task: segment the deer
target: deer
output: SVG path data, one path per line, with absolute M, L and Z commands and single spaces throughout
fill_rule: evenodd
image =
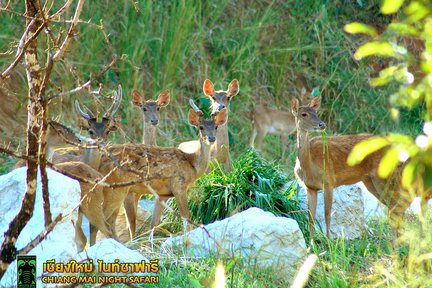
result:
M 401 189 L 400 180 L 399 180 L 403 164 L 398 167 L 390 179 L 381 179 L 377 171 L 381 159 L 387 148 L 383 148 L 369 155 L 359 163 L 352 166 L 347 165 L 347 158 L 355 145 L 374 136 L 370 134 L 364 134 L 326 137 L 326 144 L 328 148 L 324 152 L 321 137 L 316 137 L 309 139 L 309 131 L 323 131 L 327 125 L 316 115 L 321 103 L 321 96 L 311 99 L 310 105 L 300 106 L 298 99 L 293 99 L 291 103 L 291 109 L 295 119 L 297 134 L 297 142 L 298 154 L 294 170 L 296 177 L 307 192 L 309 216 L 309 225 L 311 240 L 315 229 L 314 223 L 316 212 L 318 190 L 323 190 L 324 194 L 326 233 L 327 237 L 330 237 L 331 212 L 333 196 L 333 189 L 341 185 L 349 185 L 362 181 L 368 190 L 379 200 L 389 208 L 389 214 L 392 226 L 395 231 L 399 230 L 403 215 L 415 196 Z M 432 196 L 432 190 L 417 195 L 422 198 L 423 212 L 427 202 Z
M 215 91 L 213 83 L 209 79 L 205 79 L 203 86 L 203 92 L 211 100 L 212 113 L 213 115 L 218 114 L 221 110 L 226 109 L 227 117 L 229 113 L 229 105 L 232 98 L 239 93 L 239 84 L 237 79 L 234 79 L 230 82 L 226 91 L 222 90 Z M 216 143 L 212 151 L 212 159 L 216 159 L 223 167 L 225 172 L 229 172 L 232 168 L 232 163 L 229 152 L 229 148 L 228 127 L 226 123 L 218 128 L 216 139 L 217 137 Z M 188 141 L 180 144 L 178 148 L 186 152 L 193 153 L 199 150 L 199 141 Z
M 273 134 L 280 135 L 282 150 L 282 159 L 285 159 L 285 155 L 288 144 L 287 137 L 296 131 L 296 126 L 294 116 L 291 111 L 286 111 L 269 108 L 266 104 L 259 104 L 252 110 L 251 117 L 253 123 L 252 134 L 250 140 L 250 147 L 255 148 L 255 139 L 256 141 L 256 149 L 262 151 L 264 139 L 268 133 Z M 312 98 L 311 93 L 307 93 L 306 89 L 302 88 L 301 92 L 300 103 L 309 103 Z
M 153 193 L 148 187 L 154 188 L 158 195 L 154 209 L 151 225 L 152 229 L 158 225 L 163 211 L 163 202 L 172 197 L 176 198 L 180 213 L 185 219 L 189 219 L 189 210 L 187 198 L 187 193 L 196 179 L 206 172 L 209 166 L 211 146 L 215 144 L 217 127 L 226 123 L 227 119 L 226 109 L 222 109 L 219 113 L 208 118 L 204 118 L 203 112 L 190 100 L 191 108 L 188 115 L 189 123 L 199 129 L 199 135 L 200 149 L 194 153 L 187 153 L 173 147 L 153 147 L 142 144 L 121 144 L 107 145 L 101 159 L 98 171 L 106 184 L 111 184 L 127 182 L 138 182 L 133 185 L 113 188 L 103 186 L 103 213 L 98 215 L 107 225 L 109 232 L 108 236 L 116 239 L 114 228 L 117 214 L 132 186 L 135 192 L 141 195 Z M 70 160 L 82 155 L 85 151 L 75 149 L 62 151 L 57 158 L 57 162 L 68 162 L 74 164 Z M 92 204 L 91 201 L 100 201 L 95 197 L 89 199 L 88 208 L 99 203 Z M 96 225 L 95 229 L 100 228 Z
M 134 90 L 132 94 L 133 97 L 132 104 L 141 109 L 143 114 L 143 142 L 141 143 L 151 146 L 156 146 L 156 129 L 159 122 L 160 108 L 165 107 L 170 103 L 170 93 L 168 89 L 160 93 L 156 101 L 154 100 L 147 100 L 146 102 L 138 91 Z M 134 187 L 132 187 L 129 192 L 129 193 L 124 202 L 124 207 L 129 227 L 130 236 L 132 240 L 136 231 L 136 221 L 138 205 L 140 195 L 134 192 Z

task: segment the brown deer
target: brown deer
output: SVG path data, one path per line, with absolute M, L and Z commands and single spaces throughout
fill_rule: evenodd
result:
M 165 107 L 170 103 L 170 92 L 166 90 L 160 93 L 157 100 L 149 100 L 145 101 L 138 91 L 134 90 L 133 93 L 133 104 L 141 109 L 143 113 L 143 144 L 151 146 L 156 146 L 156 129 L 159 122 L 160 108 Z M 134 236 L 136 231 L 136 221 L 138 205 L 140 194 L 134 191 L 135 187 L 131 187 L 129 193 L 124 202 L 124 207 L 129 227 L 131 240 Z
M 163 209 L 162 201 L 175 197 L 182 216 L 189 220 L 189 211 L 187 199 L 187 192 L 196 179 L 202 175 L 207 169 L 209 164 L 211 147 L 216 140 L 216 133 L 217 127 L 226 123 L 227 119 L 226 109 L 222 109 L 217 115 L 213 115 L 211 119 L 204 119 L 203 114 L 191 100 L 192 108 L 189 112 L 189 123 L 199 128 L 200 142 L 200 150 L 193 154 L 186 153 L 176 148 L 152 147 L 142 144 L 119 144 L 106 147 L 106 154 L 102 155 L 99 171 L 104 177 L 104 182 L 110 184 L 131 181 L 143 181 L 135 185 L 135 192 L 141 195 L 150 194 L 149 186 L 155 189 L 159 197 L 156 201 L 151 226 L 154 227 L 158 225 Z M 107 222 L 111 235 L 115 235 L 114 227 L 117 214 L 129 190 L 129 185 L 121 188 L 112 188 L 104 187 L 103 213 L 98 216 Z M 69 151 L 59 156 L 58 161 L 66 162 L 83 151 Z M 87 206 L 92 207 L 91 202 Z
M 222 109 L 226 109 L 227 117 L 229 112 L 229 105 L 232 98 L 239 93 L 239 84 L 237 79 L 232 80 L 228 86 L 228 90 L 225 91 L 221 90 L 215 91 L 213 83 L 209 79 L 205 79 L 203 86 L 203 91 L 205 95 L 209 97 L 212 107 L 212 114 L 218 114 Z M 216 139 L 217 137 L 216 143 L 211 153 L 213 159 L 215 159 L 222 164 L 226 172 L 232 170 L 232 166 L 229 150 L 228 127 L 226 123 L 218 129 Z M 199 149 L 199 145 L 198 141 L 190 141 L 181 143 L 178 147 L 182 150 L 189 153 L 193 153 Z
M 253 127 L 250 142 L 250 147 L 255 147 L 255 139 L 256 141 L 256 149 L 262 151 L 263 147 L 263 141 L 268 133 L 273 134 L 280 135 L 282 150 L 282 159 L 284 159 L 288 144 L 287 137 L 296 131 L 296 126 L 294 116 L 291 111 L 285 111 L 269 108 L 267 105 L 259 104 L 252 110 L 251 116 L 253 123 Z M 303 104 L 309 103 L 312 98 L 311 93 L 307 93 L 305 88 L 302 88 L 301 92 L 300 103 Z
M 103 189 L 86 183 L 81 183 L 81 189 L 82 193 L 81 197 L 84 201 L 80 207 L 78 218 L 76 225 L 76 238 L 82 240 L 77 243 L 83 242 L 81 246 L 85 244 L 81 227 L 83 213 L 89 219 L 90 225 L 90 245 L 93 245 L 96 241 L 97 230 L 101 230 L 106 235 L 116 238 L 115 229 L 111 227 L 107 227 L 104 219 L 99 216 L 103 214 Z M 122 89 L 119 84 L 118 91 L 114 91 L 114 97 L 113 102 L 103 116 L 100 122 L 92 111 L 86 107 L 82 108 L 78 101 L 78 99 L 75 103 L 76 110 L 86 121 L 79 121 L 80 127 L 88 132 L 91 139 L 87 144 L 96 144 L 105 142 L 110 132 L 117 130 L 117 124 L 114 117 L 121 103 L 122 97 Z M 97 145 L 92 145 L 95 147 L 86 147 L 81 159 L 74 159 L 79 162 L 74 165 L 68 165 L 67 169 L 74 171 L 82 174 L 93 175 L 88 179 L 102 178 L 102 175 L 96 171 L 100 168 L 101 154 Z M 89 195 L 90 188 L 96 190 Z M 66 164 L 57 165 L 64 169 Z M 88 203 L 96 203 L 92 208 Z M 80 165 L 79 161 L 84 163 Z
M 389 179 L 381 179 L 377 172 L 380 161 L 386 149 L 381 149 L 369 155 L 359 163 L 353 166 L 347 165 L 347 159 L 354 146 L 374 135 L 366 134 L 326 137 L 326 146 L 329 148 L 324 151 L 321 136 L 310 139 L 308 135 L 309 131 L 324 130 L 326 125 L 317 115 L 321 100 L 319 96 L 312 99 L 310 105 L 300 107 L 298 99 L 293 99 L 291 104 L 292 112 L 295 117 L 297 132 L 297 142 L 298 154 L 294 171 L 298 179 L 307 192 L 311 239 L 313 235 L 317 201 L 317 190 L 324 190 L 326 233 L 330 236 L 331 211 L 333 196 L 333 188 L 343 185 L 353 184 L 362 181 L 370 192 L 389 208 L 389 214 L 392 225 L 395 230 L 399 229 L 404 213 L 416 195 L 422 197 L 422 208 L 424 213 L 427 201 L 432 197 L 432 190 L 419 193 L 407 193 L 401 188 L 399 179 L 401 172 L 402 164 Z

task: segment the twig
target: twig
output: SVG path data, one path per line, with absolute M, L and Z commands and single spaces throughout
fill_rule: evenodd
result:
M 24 53 L 32 41 L 38 37 L 39 33 L 43 30 L 47 23 L 43 22 L 42 22 L 41 26 L 37 29 L 33 35 L 22 45 L 22 49 L 18 54 L 14 60 L 0 75 L 0 81 L 5 79 L 18 64 L 21 60 L 24 55 Z M 31 25 L 27 26 L 30 27 Z
M 65 4 L 65 5 L 61 7 L 58 11 L 49 17 L 50 20 L 54 20 L 63 14 L 67 9 L 72 4 L 73 0 L 68 0 Z
M 50 232 L 54 229 L 55 225 L 63 219 L 63 218 L 62 214 L 59 214 L 46 228 L 46 230 L 41 232 L 38 236 L 29 243 L 23 248 L 17 251 L 17 255 L 25 255 L 32 249 L 36 246 L 43 240 L 47 237 Z
M 65 52 L 67 47 L 68 47 L 71 40 L 73 36 L 74 29 L 79 19 L 79 17 L 81 13 L 84 2 L 84 0 L 79 0 L 75 12 L 74 16 L 67 35 L 64 41 L 57 52 L 55 53 L 53 57 L 53 61 L 56 62 L 62 57 Z
M 116 58 L 115 58 L 98 74 L 85 83 L 71 90 L 65 92 L 59 93 L 47 98 L 49 100 L 62 96 L 79 92 L 85 88 L 89 87 L 93 82 L 101 77 L 115 64 L 118 59 Z

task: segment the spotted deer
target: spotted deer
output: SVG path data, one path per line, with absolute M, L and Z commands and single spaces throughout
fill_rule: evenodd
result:
M 326 142 L 324 146 L 321 137 L 309 138 L 309 131 L 323 131 L 327 126 L 317 115 L 321 100 L 320 96 L 312 99 L 309 105 L 300 106 L 298 99 L 293 99 L 291 105 L 292 112 L 295 118 L 297 134 L 297 143 L 298 153 L 294 171 L 297 178 L 307 192 L 311 240 L 313 235 L 317 203 L 317 194 L 319 189 L 324 191 L 326 234 L 330 237 L 331 213 L 333 194 L 333 189 L 338 186 L 352 184 L 362 181 L 370 192 L 389 208 L 389 216 L 394 229 L 398 231 L 404 213 L 415 196 L 420 196 L 422 200 L 422 207 L 432 196 L 432 191 L 428 191 L 414 195 L 401 189 L 399 177 L 401 173 L 401 165 L 397 169 L 393 176 L 388 179 L 383 179 L 378 176 L 378 166 L 386 148 L 381 149 L 369 155 L 359 163 L 353 166 L 347 164 L 348 157 L 355 145 L 374 136 L 366 134 L 326 137 Z M 327 149 L 323 151 L 325 145 Z
M 159 223 L 163 208 L 162 202 L 172 197 L 176 198 L 180 213 L 184 218 L 189 219 L 189 210 L 187 198 L 187 193 L 194 181 L 207 170 L 210 160 L 210 150 L 216 139 L 216 133 L 217 127 L 226 123 L 227 119 L 226 109 L 222 109 L 218 114 L 205 119 L 202 111 L 191 101 L 192 109 L 189 110 L 189 123 L 199 129 L 200 149 L 194 153 L 186 153 L 177 148 L 161 147 L 153 147 L 142 144 L 119 144 L 106 146 L 106 153 L 102 155 L 98 172 L 104 177 L 104 183 L 111 184 L 129 182 L 137 182 L 135 192 L 142 195 L 151 193 L 149 187 L 153 188 L 158 194 L 154 208 L 151 226 L 155 228 Z M 99 215 L 106 223 L 109 228 L 111 235 L 116 232 L 111 228 L 115 227 L 115 221 L 119 210 L 130 190 L 129 186 L 113 188 L 104 187 L 102 214 Z M 61 162 L 67 162 L 78 154 L 82 155 L 85 151 L 75 149 L 74 151 L 66 150 L 57 160 Z M 92 207 L 93 203 L 88 203 L 88 207 Z M 97 206 L 98 202 L 93 204 Z
M 255 148 L 255 139 L 256 141 L 256 149 L 262 151 L 263 147 L 263 141 L 267 134 L 275 134 L 280 136 L 282 149 L 282 159 L 285 158 L 286 151 L 288 144 L 288 136 L 296 131 L 296 126 L 294 116 L 291 111 L 286 111 L 269 108 L 267 105 L 259 104 L 252 110 L 251 117 L 253 123 L 252 134 L 250 140 L 250 146 Z M 306 89 L 302 87 L 300 98 L 300 103 L 303 104 L 309 103 L 312 98 L 311 93 L 307 93 Z
M 218 114 L 222 109 L 226 109 L 227 117 L 229 113 L 229 105 L 232 98 L 239 93 L 239 84 L 237 79 L 235 79 L 230 82 L 226 91 L 222 90 L 215 91 L 213 83 L 209 79 L 205 79 L 203 86 L 203 92 L 210 99 L 212 108 L 212 114 Z M 217 132 L 216 143 L 211 154 L 213 159 L 215 159 L 222 164 L 225 171 L 227 172 L 232 169 L 232 164 L 229 151 L 228 127 L 226 123 L 225 125 L 220 126 Z M 199 149 L 199 141 L 188 141 L 180 144 L 178 148 L 186 152 L 193 153 Z
M 135 106 L 140 108 L 143 114 L 143 144 L 151 146 L 157 146 L 156 140 L 157 126 L 159 122 L 160 113 L 160 109 L 167 106 L 170 101 L 170 92 L 166 90 L 160 93 L 156 101 L 154 100 L 149 100 L 145 101 L 138 91 L 134 90 L 132 94 L 134 99 L 132 101 Z M 136 231 L 136 221 L 138 205 L 140 194 L 134 191 L 135 187 L 131 187 L 129 193 L 124 202 L 124 206 L 129 226 L 131 240 L 134 236 Z

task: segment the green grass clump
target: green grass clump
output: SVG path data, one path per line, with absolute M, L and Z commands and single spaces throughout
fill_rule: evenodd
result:
M 299 222 L 300 226 L 307 227 L 306 212 L 301 210 L 299 203 L 295 197 L 297 184 L 294 182 L 287 187 L 283 186 L 287 181 L 286 176 L 282 174 L 276 165 L 265 160 L 253 149 L 249 149 L 243 154 L 233 164 L 233 170 L 228 173 L 224 173 L 220 166 L 212 167 L 212 171 L 199 179 L 194 190 L 190 198 L 190 206 L 192 219 L 198 222 L 205 224 L 228 217 L 238 212 L 245 210 L 250 207 L 257 207 L 279 216 L 287 216 L 295 219 Z

